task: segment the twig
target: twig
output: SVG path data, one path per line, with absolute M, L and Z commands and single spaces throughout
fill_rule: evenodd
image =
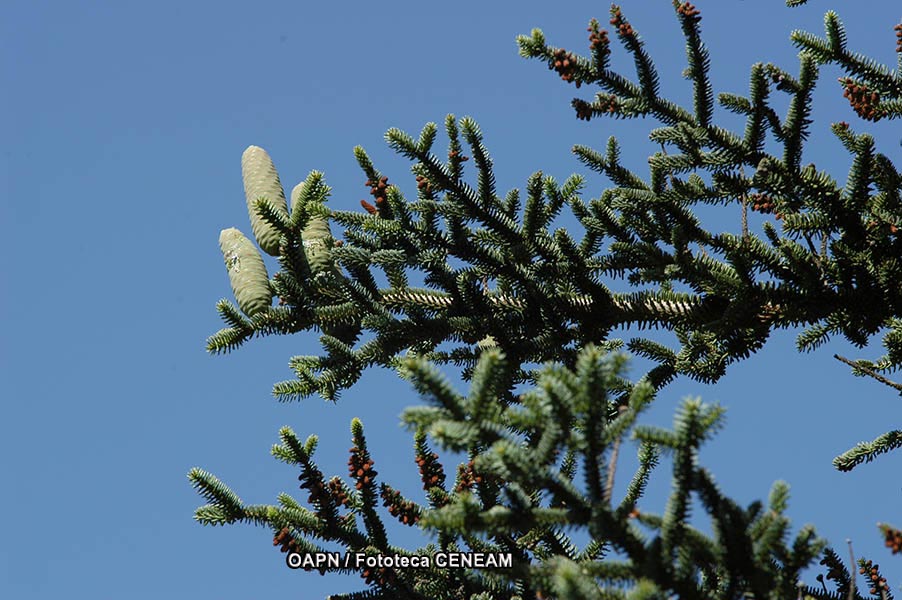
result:
M 848 600 L 855 600 L 857 589 L 856 576 L 857 570 L 855 567 L 855 561 L 851 539 L 846 539 L 849 548 L 851 564 L 850 571 L 850 586 L 848 596 Z
M 824 578 L 822 574 L 818 574 L 816 578 L 816 580 L 820 582 L 822 586 L 825 595 L 829 595 L 829 593 L 827 587 L 826 587 Z
M 803 235 L 806 241 L 810 251 L 816 264 L 823 274 L 824 268 L 820 256 L 817 250 L 814 245 L 809 233 L 805 232 Z
M 742 238 L 743 242 L 747 242 L 749 234 L 748 227 L 748 198 L 746 192 L 743 192 L 741 196 L 742 212 L 741 218 L 742 234 Z M 745 178 L 744 167 L 740 164 L 740 173 L 743 178 Z
M 675 178 L 672 171 L 668 174 L 669 176 L 670 183 L 672 188 L 676 186 L 674 184 L 675 182 Z M 666 149 L 663 142 L 660 142 L 660 146 L 663 154 L 664 156 L 668 156 Z
M 668 174 L 671 188 L 675 188 L 675 177 L 672 171 Z M 699 252 L 707 259 L 708 255 L 703 245 L 699 242 Z M 664 156 L 668 155 L 665 147 L 663 142 L 660 142 L 661 151 Z M 746 215 L 743 215 L 744 220 Z
M 606 483 L 603 493 L 603 499 L 605 503 L 610 503 L 613 491 L 616 468 L 621 442 L 621 437 L 617 437 L 614 441 L 611 455 L 607 471 Z M 628 409 L 625 405 L 622 405 L 618 408 L 621 415 Z
M 902 392 L 902 384 L 894 382 L 874 371 L 862 365 L 855 361 L 850 360 L 837 354 L 834 354 L 834 358 L 858 370 L 882 383 Z

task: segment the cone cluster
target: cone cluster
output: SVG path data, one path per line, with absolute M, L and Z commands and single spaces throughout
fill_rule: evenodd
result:
M 610 24 L 618 28 L 618 35 L 626 37 L 633 36 L 635 32 L 629 22 L 624 19 L 620 7 L 615 7 L 612 12 L 612 17 L 610 20 Z
M 892 553 L 895 554 L 902 552 L 902 531 L 881 523 L 880 528 L 884 534 L 886 547 L 891 549 Z
M 572 105 L 576 111 L 576 115 L 578 120 L 582 120 L 589 121 L 592 115 L 592 109 L 591 105 L 587 102 L 583 100 L 579 99 L 573 99 Z
M 589 121 L 595 111 L 600 111 L 610 113 L 616 112 L 619 108 L 617 98 L 610 95 L 607 96 L 599 95 L 594 105 L 580 99 L 573 99 L 572 105 L 576 111 L 577 118 L 581 120 Z
M 457 150 L 452 150 L 454 151 L 450 151 L 448 155 L 449 159 L 459 158 L 460 161 L 465 162 L 469 160 L 469 157 L 459 154 L 461 153 Z
M 383 176 L 377 181 L 366 180 L 365 185 L 371 188 L 370 193 L 375 198 L 376 206 L 381 207 L 386 201 L 386 195 L 388 176 Z
M 308 503 L 318 507 L 327 506 L 329 503 L 330 496 L 323 481 L 322 473 L 315 469 L 310 469 L 299 475 L 298 480 L 302 482 L 299 487 L 303 489 L 309 490 L 308 499 Z
M 896 51 L 898 53 L 902 53 L 902 23 L 901 23 L 894 26 L 894 30 L 897 38 Z
M 340 478 L 336 476 L 329 480 L 328 485 L 329 491 L 336 503 L 348 507 L 350 504 L 350 499 Z
M 300 552 L 300 547 L 297 541 L 293 539 L 290 533 L 290 529 L 287 527 L 283 527 L 275 536 L 273 540 L 273 546 L 281 546 L 279 551 L 283 553 L 294 552 Z M 303 568 L 308 571 L 312 569 L 309 566 Z
M 371 458 L 367 457 L 356 446 L 349 449 L 351 455 L 348 461 L 348 465 L 350 476 L 356 480 L 356 489 L 361 490 L 365 487 L 371 486 L 375 477 L 378 473 L 373 469 L 374 462 Z
M 590 33 L 589 37 L 590 43 L 590 49 L 594 51 L 600 49 L 604 50 L 604 54 L 610 54 L 608 31 L 598 29 L 598 22 L 593 19 L 590 25 L 587 29 Z
M 685 2 L 676 9 L 678 13 L 695 22 L 701 21 L 700 12 L 694 5 L 689 2 Z
M 470 491 L 476 485 L 483 483 L 483 477 L 475 472 L 475 462 L 471 459 L 467 465 L 459 465 L 458 470 L 458 480 L 455 489 L 456 494 L 465 491 Z
M 839 79 L 844 88 L 843 96 L 848 99 L 853 109 L 863 119 L 876 122 L 880 120 L 883 116 L 879 106 L 880 100 L 880 95 L 875 91 L 870 90 L 866 85 L 856 83 L 849 78 Z
M 874 565 L 871 560 L 866 560 L 863 565 L 859 568 L 859 573 L 865 575 L 869 582 L 869 593 L 872 595 L 877 595 L 883 591 L 889 591 L 889 588 L 886 579 L 879 574 L 879 565 Z
M 576 57 L 564 49 L 559 49 L 554 52 L 553 56 L 554 60 L 549 67 L 555 71 L 560 75 L 561 79 L 567 82 L 576 84 L 577 88 L 581 87 L 581 82 L 576 77 Z
M 417 175 L 415 179 L 417 183 L 417 188 L 426 194 L 431 194 L 432 190 L 432 187 L 427 178 L 421 175 Z
M 419 509 L 415 502 L 403 499 L 400 491 L 395 490 L 384 484 L 380 493 L 383 501 L 383 505 L 387 507 L 391 515 L 399 520 L 402 524 L 411 526 L 417 523 L 420 518 Z
M 774 213 L 775 205 L 771 198 L 765 194 L 761 193 L 754 193 L 749 195 L 749 199 L 752 203 L 751 207 L 753 211 L 760 212 L 763 214 L 769 214 Z
M 419 467 L 419 471 L 424 490 L 427 491 L 433 487 L 445 485 L 445 476 L 443 468 L 440 462 L 438 462 L 438 455 L 434 452 L 429 454 L 417 456 L 415 461 Z

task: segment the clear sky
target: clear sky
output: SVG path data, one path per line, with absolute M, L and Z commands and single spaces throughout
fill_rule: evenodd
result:
M 576 142 L 602 149 L 609 135 L 621 136 L 626 164 L 646 174 L 651 122 L 578 121 L 568 103 L 575 96 L 591 100 L 593 90 L 567 85 L 541 63 L 519 57 L 514 38 L 539 26 L 551 44 L 588 55 L 587 24 L 592 16 L 607 24 L 607 4 L 595 2 L 288 2 L 79 2 L 6 0 L 0 32 L 2 152 L 0 205 L 3 333 L 0 337 L 0 453 L 3 471 L 0 598 L 311 598 L 362 588 L 363 580 L 288 571 L 267 530 L 241 525 L 215 529 L 195 524 L 192 511 L 202 503 L 185 477 L 197 465 L 221 477 L 248 503 L 273 503 L 281 490 L 303 499 L 295 471 L 268 455 L 281 425 L 322 436 L 318 456 L 324 473 L 345 475 L 351 417 L 363 418 L 377 467 L 386 481 L 419 498 L 410 437 L 398 429 L 399 412 L 420 400 L 391 371 L 371 371 L 334 406 L 317 398 L 281 405 L 270 394 L 272 383 L 291 378 L 287 358 L 319 351 L 314 335 L 261 339 L 224 358 L 205 354 L 205 337 L 222 327 L 213 304 L 231 293 L 217 242 L 220 229 L 234 226 L 250 234 L 240 172 L 240 153 L 252 143 L 270 151 L 287 191 L 314 169 L 322 170 L 334 191 L 330 206 L 353 210 L 368 194 L 351 149 L 359 143 L 409 198 L 417 191 L 407 160 L 394 154 L 382 138 L 390 126 L 417 135 L 424 123 L 467 114 L 479 121 L 495 165 L 499 192 L 523 186 L 538 169 L 562 181 L 574 171 L 587 176 L 586 198 L 597 197 L 609 182 L 580 165 L 569 150 Z M 902 581 L 902 563 L 884 550 L 875 523 L 883 519 L 902 527 L 898 452 L 845 475 L 832 469 L 832 457 L 901 423 L 902 399 L 877 382 L 853 377 L 831 354 L 871 358 L 882 352 L 878 342 L 865 353 L 838 342 L 807 356 L 795 353 L 793 332 L 783 332 L 714 386 L 684 380 L 664 390 L 645 422 L 669 424 L 678 400 L 693 394 L 728 407 L 726 428 L 701 454 L 726 493 L 744 503 L 766 497 L 774 479 L 785 479 L 793 486 L 789 512 L 795 529 L 809 521 L 846 557 L 845 539 L 884 568 L 895 590 Z M 870 0 L 865 11 L 827 0 L 790 10 L 779 0 L 699 1 L 715 90 L 746 94 L 751 63 L 769 60 L 797 73 L 797 56 L 787 37 L 794 27 L 822 34 L 822 13 L 835 4 L 847 27 L 850 45 L 887 64 L 895 63 L 893 27 L 900 17 L 896 0 Z M 857 131 L 874 131 L 883 151 L 901 163 L 899 122 L 864 123 L 852 114 L 836 81 L 838 70 L 829 68 L 820 79 L 809 159 L 844 181 L 849 157 L 827 131 L 828 120 L 848 120 Z M 666 96 L 688 104 L 691 86 L 679 76 L 685 65 L 682 38 L 669 2 L 625 1 L 623 9 L 656 58 Z M 641 507 L 660 512 L 671 480 L 663 471 Z M 711 229 L 739 231 L 739 211 L 734 208 L 710 212 Z M 616 43 L 613 63 L 632 76 L 632 62 Z M 741 131 L 742 121 L 725 117 L 720 123 Z

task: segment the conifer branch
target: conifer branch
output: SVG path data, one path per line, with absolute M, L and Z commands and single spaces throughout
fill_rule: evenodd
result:
M 861 361 L 852 361 L 846 358 L 836 354 L 834 354 L 834 358 L 854 368 L 854 371 L 860 372 L 871 377 L 880 382 L 897 390 L 902 394 L 902 384 L 892 381 L 869 368 L 861 363 Z
M 273 457 L 298 468 L 309 507 L 283 493 L 277 506 L 248 505 L 213 475 L 195 468 L 188 476 L 207 503 L 195 512 L 200 523 L 215 525 L 241 521 L 271 527 L 276 545 L 289 556 L 321 551 L 319 540 L 368 554 L 433 555 L 437 551 L 508 552 L 514 563 L 506 570 L 361 568 L 355 569 L 371 589 L 335 597 L 449 600 L 538 600 L 544 598 L 604 598 L 641 597 L 811 597 L 823 600 L 861 599 L 854 581 L 840 559 L 807 526 L 788 544 L 787 485 L 774 484 L 766 511 L 759 501 L 745 509 L 724 495 L 697 461 L 699 446 L 718 429 L 724 411 L 695 401 L 684 402 L 670 430 L 635 423 L 656 392 L 680 374 L 708 383 L 721 378 L 729 366 L 761 349 L 776 327 L 803 327 L 796 346 L 811 351 L 836 334 L 862 346 L 881 330 L 887 355 L 873 362 L 834 358 L 902 393 L 902 386 L 879 374 L 902 367 L 902 259 L 902 174 L 869 134 L 856 134 L 845 121 L 830 127 L 854 161 L 844 184 L 800 160 L 813 115 L 813 90 L 823 65 L 837 63 L 845 72 L 842 90 L 857 116 L 873 122 L 902 116 L 902 81 L 897 74 L 850 50 L 842 24 L 832 11 L 825 16 L 825 39 L 794 31 L 792 40 L 803 49 L 797 76 L 772 63 L 752 66 L 748 95 L 718 94 L 719 105 L 747 119 L 743 136 L 716 125 L 708 54 L 700 35 L 700 11 L 689 2 L 673 2 L 684 36 L 694 104 L 689 111 L 663 96 L 653 60 L 619 6 L 612 6 L 610 24 L 635 65 L 635 81 L 612 68 L 609 34 L 593 19 L 589 26 L 590 58 L 547 45 L 541 30 L 517 39 L 522 56 L 541 59 L 567 83 L 600 87 L 594 102 L 573 99 L 577 119 L 654 117 L 663 124 L 649 135 L 662 149 L 650 158 L 647 177 L 622 165 L 618 141 L 611 137 L 604 152 L 574 146 L 577 159 L 614 185 L 589 201 L 580 197 L 584 179 L 572 175 L 563 185 L 539 171 L 527 179 L 522 207 L 518 190 L 497 197 L 491 156 L 474 119 L 446 116 L 447 162 L 432 151 L 438 127 L 429 122 L 417 139 L 395 128 L 385 134 L 389 146 L 414 162 L 416 201 L 409 201 L 359 146 L 353 150 L 373 199 L 350 212 L 330 208 L 323 174 L 314 170 L 286 196 L 272 161 L 263 149 L 251 145 L 241 158 L 252 240 L 234 229 L 223 232 L 221 246 L 237 306 L 223 299 L 216 306 L 227 326 L 206 341 L 210 353 L 230 352 L 254 336 L 316 331 L 324 354 L 290 359 L 296 379 L 274 385 L 276 397 L 288 401 L 318 393 L 330 401 L 355 384 L 369 366 L 397 368 L 429 404 L 407 410 L 402 418 L 415 432 L 415 459 L 427 500 L 423 505 L 377 476 L 361 423 L 354 419 L 347 481 L 325 477 L 314 461 L 315 435 L 302 442 L 284 428 Z M 626 347 L 656 363 L 635 385 L 620 375 L 624 359 L 606 354 L 625 344 L 609 337 L 614 327 L 668 329 L 675 343 L 632 338 Z M 662 514 L 636 508 L 659 457 L 664 451 L 673 455 L 672 491 Z M 622 437 L 628 433 L 641 442 L 638 468 L 616 508 L 611 500 Z M 893 430 L 834 459 L 837 469 L 847 470 L 902 445 L 902 433 Z M 741 235 L 713 233 L 696 214 L 698 204 L 725 205 L 741 204 Z M 437 543 L 410 553 L 391 544 L 385 513 L 397 522 L 437 533 Z M 834 592 L 799 585 L 800 572 L 822 552 Z M 452 486 L 427 439 L 443 450 L 465 453 Z M 688 521 L 693 497 L 699 498 L 714 532 L 706 536 Z M 459 394 L 437 368 L 451 363 L 471 385 L 468 395 Z M 553 221 L 568 207 L 584 231 L 553 230 Z M 874 594 L 890 597 L 876 567 L 861 559 Z M 770 99 L 771 88 L 789 95 L 789 109 L 781 120 Z M 582 550 L 563 532 L 567 527 L 584 532 L 589 541 Z M 748 209 L 764 217 L 763 236 L 750 231 Z M 280 269 L 270 280 L 260 251 L 277 258 Z M 476 184 L 466 182 L 464 164 L 472 157 Z M 896 26 L 897 50 L 902 57 L 902 26 Z M 534 388 L 518 396 L 513 389 L 526 382 Z M 781 154 L 768 153 L 769 132 Z M 610 548 L 622 555 L 617 561 L 604 558 Z M 333 238 L 333 223 L 346 230 Z

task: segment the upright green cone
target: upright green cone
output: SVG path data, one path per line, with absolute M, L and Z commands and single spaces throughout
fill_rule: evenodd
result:
M 249 317 L 271 306 L 273 295 L 269 284 L 267 271 L 257 247 L 237 229 L 230 228 L 222 231 L 219 240 L 220 246 L 225 262 L 234 295 L 242 312 Z
M 255 201 L 260 198 L 265 198 L 277 212 L 282 213 L 288 220 L 288 212 L 284 192 L 278 174 L 270 157 L 264 149 L 256 146 L 249 146 L 242 155 L 242 173 L 249 215 L 254 235 L 260 247 L 268 254 L 274 256 L 279 256 L 280 231 L 259 216 L 254 206 Z
M 304 186 L 304 182 L 301 182 L 294 187 L 291 192 L 290 199 L 290 209 L 292 216 L 300 200 L 303 190 Z
M 311 217 L 302 231 L 303 246 L 307 261 L 314 276 L 323 273 L 335 270 L 335 266 L 331 254 L 332 238 L 328 220 L 321 217 Z
M 313 275 L 336 269 L 331 256 L 332 238 L 328 219 L 318 216 L 310 216 L 302 232 L 302 240 L 306 261 Z M 299 208 L 305 182 L 301 182 L 292 189 L 290 197 L 292 215 Z

